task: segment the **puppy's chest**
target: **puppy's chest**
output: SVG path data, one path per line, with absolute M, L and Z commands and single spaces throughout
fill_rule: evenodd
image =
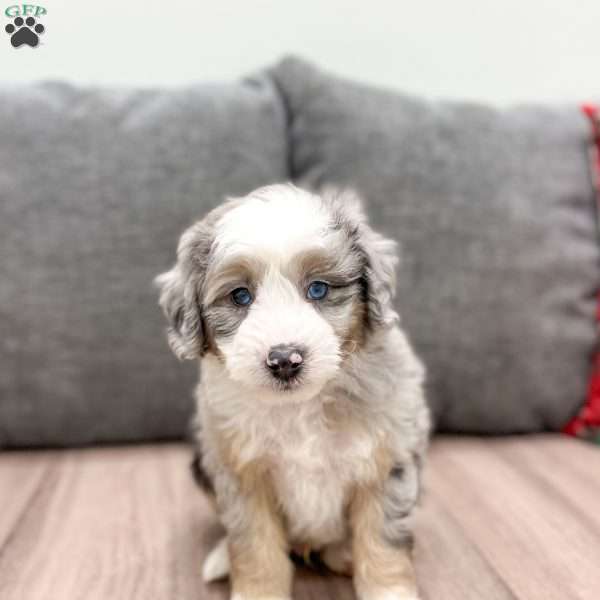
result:
M 366 433 L 353 430 L 333 430 L 318 425 L 291 432 L 277 443 L 270 454 L 273 482 L 279 502 L 285 513 L 289 536 L 292 541 L 300 543 L 326 544 L 343 538 L 346 532 L 345 511 L 349 494 L 353 485 L 371 476 L 373 468 L 373 442 Z

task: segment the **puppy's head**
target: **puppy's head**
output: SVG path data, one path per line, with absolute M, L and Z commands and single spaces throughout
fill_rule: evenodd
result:
M 368 335 L 379 328 L 390 326 L 398 319 L 392 305 L 397 257 L 394 242 L 385 239 L 368 226 L 358 200 L 350 194 L 317 196 L 291 186 L 273 186 L 257 190 L 245 198 L 228 201 L 184 232 L 179 243 L 177 264 L 156 279 L 161 289 L 160 303 L 170 323 L 168 335 L 171 347 L 180 358 L 195 358 L 211 352 L 222 361 L 230 377 L 243 389 L 255 392 L 266 402 L 311 399 L 335 376 L 345 357 L 360 348 Z

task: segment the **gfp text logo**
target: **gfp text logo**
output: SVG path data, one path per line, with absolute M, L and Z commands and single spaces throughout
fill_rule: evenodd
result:
M 44 6 L 22 4 L 24 5 L 12 5 L 6 8 L 4 12 L 5 16 L 13 20 L 4 27 L 6 32 L 10 37 L 10 41 L 13 47 L 17 48 L 24 45 L 34 48 L 38 46 L 40 40 L 39 36 L 45 32 L 45 27 L 39 22 L 39 18 L 48 13 Z

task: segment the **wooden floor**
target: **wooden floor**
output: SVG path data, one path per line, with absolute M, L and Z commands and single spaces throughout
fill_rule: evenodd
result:
M 199 575 L 202 558 L 220 532 L 210 507 L 189 478 L 187 449 L 179 444 L 84 450 L 0 454 L 0 600 L 204 600 L 229 598 L 227 583 L 204 586 Z M 426 473 L 426 493 L 416 519 L 416 557 L 421 595 L 426 600 L 600 600 L 600 448 L 555 435 L 488 440 L 440 437 L 433 445 Z M 295 600 L 349 600 L 354 598 L 349 580 L 301 571 L 295 581 Z

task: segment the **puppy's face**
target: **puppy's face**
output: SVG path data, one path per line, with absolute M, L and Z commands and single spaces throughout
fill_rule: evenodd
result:
M 394 245 L 370 230 L 356 201 L 348 197 L 318 197 L 290 186 L 275 186 L 258 190 L 244 199 L 231 201 L 211 213 L 183 234 L 179 247 L 177 265 L 157 280 L 162 287 L 161 304 L 171 321 L 170 340 L 175 352 L 182 357 L 195 357 L 211 351 L 223 362 L 231 379 L 266 402 L 303 401 L 315 397 L 326 383 L 334 379 L 345 357 L 359 348 L 372 328 L 393 323 L 395 316 L 391 304 L 395 258 Z

